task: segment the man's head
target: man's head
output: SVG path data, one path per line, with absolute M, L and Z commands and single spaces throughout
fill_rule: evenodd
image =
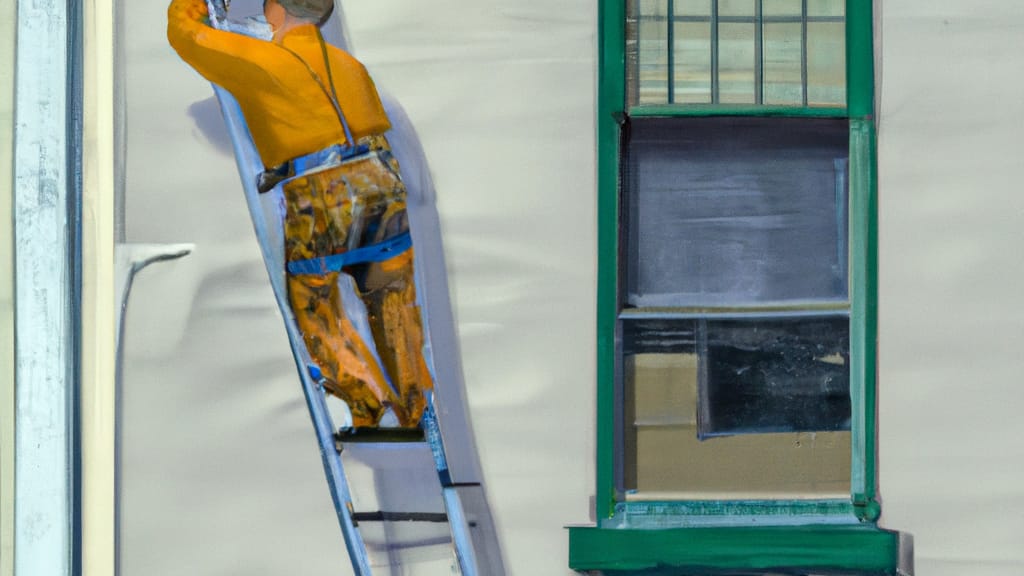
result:
M 334 8 L 334 0 L 264 0 L 264 11 L 276 4 L 291 16 L 299 19 L 315 23 L 321 26 L 326 22 L 333 12 Z

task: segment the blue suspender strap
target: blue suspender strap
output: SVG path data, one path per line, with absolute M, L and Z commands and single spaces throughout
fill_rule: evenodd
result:
M 292 261 L 287 263 L 287 272 L 294 275 L 303 274 L 324 274 L 331 272 L 339 271 L 347 266 L 370 262 L 382 262 L 394 257 L 408 250 L 412 245 L 412 240 L 409 231 L 382 242 L 326 257 Z

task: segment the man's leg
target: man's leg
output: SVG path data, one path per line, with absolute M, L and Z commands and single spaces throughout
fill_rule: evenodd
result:
M 416 303 L 416 296 L 413 272 L 413 249 L 411 248 L 401 254 L 383 262 L 371 264 L 367 273 L 366 291 L 361 296 L 366 305 L 377 351 L 391 380 L 400 395 L 396 413 L 402 426 L 413 427 L 419 424 L 426 406 L 425 393 L 433 388 L 433 381 L 424 356 L 424 337 L 420 310 Z
M 345 315 L 337 285 L 339 273 L 333 272 L 322 275 L 288 275 L 288 282 L 291 307 L 309 352 L 324 376 L 326 389 L 346 402 L 351 410 L 354 427 L 376 426 L 386 407 L 393 404 L 398 410 L 400 404 L 389 387 L 379 365 L 349 319 Z

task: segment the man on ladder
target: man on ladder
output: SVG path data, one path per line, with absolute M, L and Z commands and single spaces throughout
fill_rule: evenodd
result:
M 265 0 L 263 10 L 274 34 L 271 42 L 214 29 L 205 23 L 208 16 L 207 0 L 173 0 L 168 10 L 168 40 L 181 57 L 207 79 L 229 91 L 239 103 L 266 170 L 259 180 L 261 192 L 280 185 L 285 201 L 285 252 L 289 301 L 305 343 L 326 390 L 344 400 L 351 410 L 354 427 L 376 427 L 389 409 L 403 428 L 419 426 L 433 382 L 423 352 L 424 337 L 413 277 L 413 252 L 406 213 L 406 190 L 384 134 L 391 126 L 372 80 L 357 59 L 324 41 L 319 28 L 333 13 L 334 0 Z M 374 342 L 366 342 L 342 305 L 341 290 L 354 288 L 365 306 Z
M 234 148 L 245 195 L 296 361 L 338 520 L 355 574 L 370 576 L 372 559 L 360 523 L 445 522 L 450 530 L 452 547 L 462 576 L 501 576 L 505 572 L 496 530 L 482 483 L 476 455 L 459 385 L 441 391 L 447 399 L 445 434 L 434 411 L 435 392 L 425 356 L 423 323 L 417 303 L 405 186 L 384 135 L 392 123 L 364 66 L 347 53 L 327 43 L 320 31 L 334 9 L 334 0 L 265 0 L 263 9 L 269 26 L 229 21 L 224 0 L 172 0 L 168 13 L 168 38 L 181 57 L 213 83 Z M 360 446 L 347 454 L 379 451 L 390 466 L 396 463 L 414 484 L 393 486 L 382 479 L 374 499 L 380 511 L 356 511 L 340 453 L 346 445 Z M 330 418 L 323 390 L 348 403 L 352 421 L 338 432 Z M 408 543 L 386 527 L 384 547 L 389 555 L 407 545 L 425 546 L 419 539 Z M 398 135 L 412 131 L 398 106 L 391 104 Z M 449 467 L 447 438 L 455 449 L 457 467 Z M 423 174 L 413 180 L 414 190 L 423 194 Z M 420 477 L 428 465 L 437 484 Z M 432 499 L 421 489 L 440 488 Z M 416 143 L 403 140 L 407 154 Z M 449 370 L 447 380 L 462 380 Z

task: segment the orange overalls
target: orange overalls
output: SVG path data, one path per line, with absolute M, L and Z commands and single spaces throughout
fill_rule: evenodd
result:
M 289 301 L 307 347 L 322 375 L 325 389 L 346 401 L 352 413 L 354 426 L 375 426 L 389 406 L 405 428 L 418 425 L 426 406 L 425 392 L 434 386 L 423 353 L 424 338 L 413 278 L 413 256 L 405 208 L 406 192 L 383 135 L 391 127 L 372 81 L 360 62 L 336 47 L 323 47 L 318 28 L 312 25 L 296 28 L 274 43 L 213 29 L 202 22 L 207 14 L 205 0 L 173 0 L 168 10 L 168 39 L 180 56 L 207 79 L 225 88 L 237 98 L 264 166 L 299 165 L 295 159 L 338 145 L 350 151 L 357 143 L 366 149 L 362 154 L 327 168 L 303 167 L 281 184 L 286 203 L 285 238 Z M 353 282 L 368 313 L 376 357 L 346 315 L 338 282 Z

